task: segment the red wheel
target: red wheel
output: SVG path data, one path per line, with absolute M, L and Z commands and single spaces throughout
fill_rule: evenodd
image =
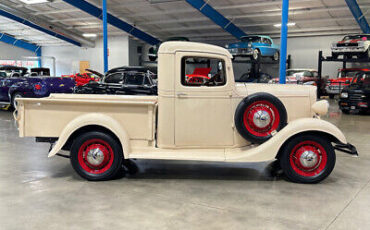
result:
M 252 134 L 259 137 L 265 137 L 270 136 L 272 132 L 277 130 L 280 122 L 280 116 L 276 106 L 269 102 L 270 101 L 257 101 L 249 105 L 246 109 L 243 116 L 243 120 L 245 128 Z
M 81 135 L 76 138 L 71 147 L 71 163 L 76 172 L 82 177 L 89 180 L 107 180 L 113 178 L 119 171 L 121 169 L 123 156 L 122 149 L 120 143 L 116 139 L 109 135 L 105 133 L 99 132 L 89 132 Z
M 235 124 L 238 131 L 245 139 L 253 143 L 262 143 L 266 141 L 272 137 L 272 133 L 280 131 L 281 129 L 285 127 L 287 120 L 287 115 L 285 107 L 279 99 L 272 95 L 267 93 L 257 93 L 249 96 L 240 102 L 236 110 L 235 115 Z
M 112 148 L 107 142 L 101 139 L 91 139 L 84 142 L 81 146 L 78 153 L 78 159 L 79 163 L 84 170 L 90 173 L 95 174 L 100 174 L 106 172 L 112 165 L 114 157 Z
M 335 152 L 329 140 L 319 136 L 307 134 L 304 134 L 291 139 L 285 146 L 279 159 L 282 168 L 286 176 L 291 180 L 295 182 L 308 183 L 315 183 L 319 182 L 328 176 L 334 168 L 335 162 Z
M 291 166 L 295 172 L 302 176 L 311 177 L 315 176 L 322 172 L 326 166 L 327 162 L 327 154 L 323 146 L 317 142 L 313 141 L 305 141 L 296 145 L 292 150 L 290 154 L 290 162 Z

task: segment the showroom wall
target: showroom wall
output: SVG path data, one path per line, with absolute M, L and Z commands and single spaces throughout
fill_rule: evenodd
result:
M 0 59 L 3 60 L 24 60 L 23 56 L 24 57 L 31 56 L 36 56 L 34 52 L 29 51 L 12 45 L 2 42 L 0 42 L 0 51 L 1 49 L 0 55 Z
M 96 70 L 100 72 L 104 72 L 103 61 L 103 49 L 102 51 L 103 41 L 101 37 L 96 40 L 96 44 L 94 48 L 80 48 L 75 46 L 45 47 L 42 48 L 42 52 L 43 56 L 50 56 L 55 57 L 56 61 L 56 76 L 78 73 L 79 71 L 79 61 L 90 61 L 90 68 Z M 128 36 L 111 36 L 108 40 L 109 55 L 108 60 L 109 65 L 109 69 L 116 67 L 127 65 L 129 64 L 129 47 Z M 43 65 L 52 69 L 52 61 L 45 60 Z

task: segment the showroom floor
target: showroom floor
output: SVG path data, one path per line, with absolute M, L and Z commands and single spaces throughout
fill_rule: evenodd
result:
M 367 209 L 370 205 L 370 116 L 341 114 L 333 101 L 330 114 L 325 118 L 343 130 L 349 141 L 357 147 L 360 154 L 358 159 L 342 153 L 337 153 L 337 163 L 332 175 L 320 184 L 311 185 L 295 184 L 287 181 L 282 177 L 271 177 L 266 163 L 250 164 L 236 164 L 154 161 L 137 161 L 140 172 L 133 176 L 106 182 L 88 182 L 80 178 L 72 169 L 68 159 L 58 157 L 47 158 L 48 144 L 36 144 L 32 138 L 22 139 L 18 138 L 16 129 L 10 112 L 0 110 L 0 229 L 107 229 L 198 229 L 356 229 L 367 229 L 370 225 L 370 214 Z

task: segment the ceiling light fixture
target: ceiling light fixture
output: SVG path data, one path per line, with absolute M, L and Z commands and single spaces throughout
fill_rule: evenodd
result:
M 97 37 L 97 34 L 91 33 L 85 33 L 84 32 L 83 37 L 88 37 L 92 38 Z
M 34 4 L 45 3 L 50 2 L 50 0 L 18 0 L 26 4 Z
M 294 22 L 291 22 L 287 23 L 288 28 L 289 27 L 294 26 L 297 24 Z M 274 24 L 274 27 L 281 27 L 281 23 L 277 24 Z

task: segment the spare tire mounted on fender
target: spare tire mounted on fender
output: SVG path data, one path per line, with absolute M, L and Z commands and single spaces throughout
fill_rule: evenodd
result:
M 281 101 L 276 97 L 270 94 L 266 93 L 255 93 L 243 99 L 239 104 L 236 110 L 235 115 L 235 124 L 239 134 L 247 140 L 253 143 L 262 143 L 266 141 L 272 137 L 272 133 L 279 131 L 286 126 L 287 122 L 287 113 L 285 107 Z

